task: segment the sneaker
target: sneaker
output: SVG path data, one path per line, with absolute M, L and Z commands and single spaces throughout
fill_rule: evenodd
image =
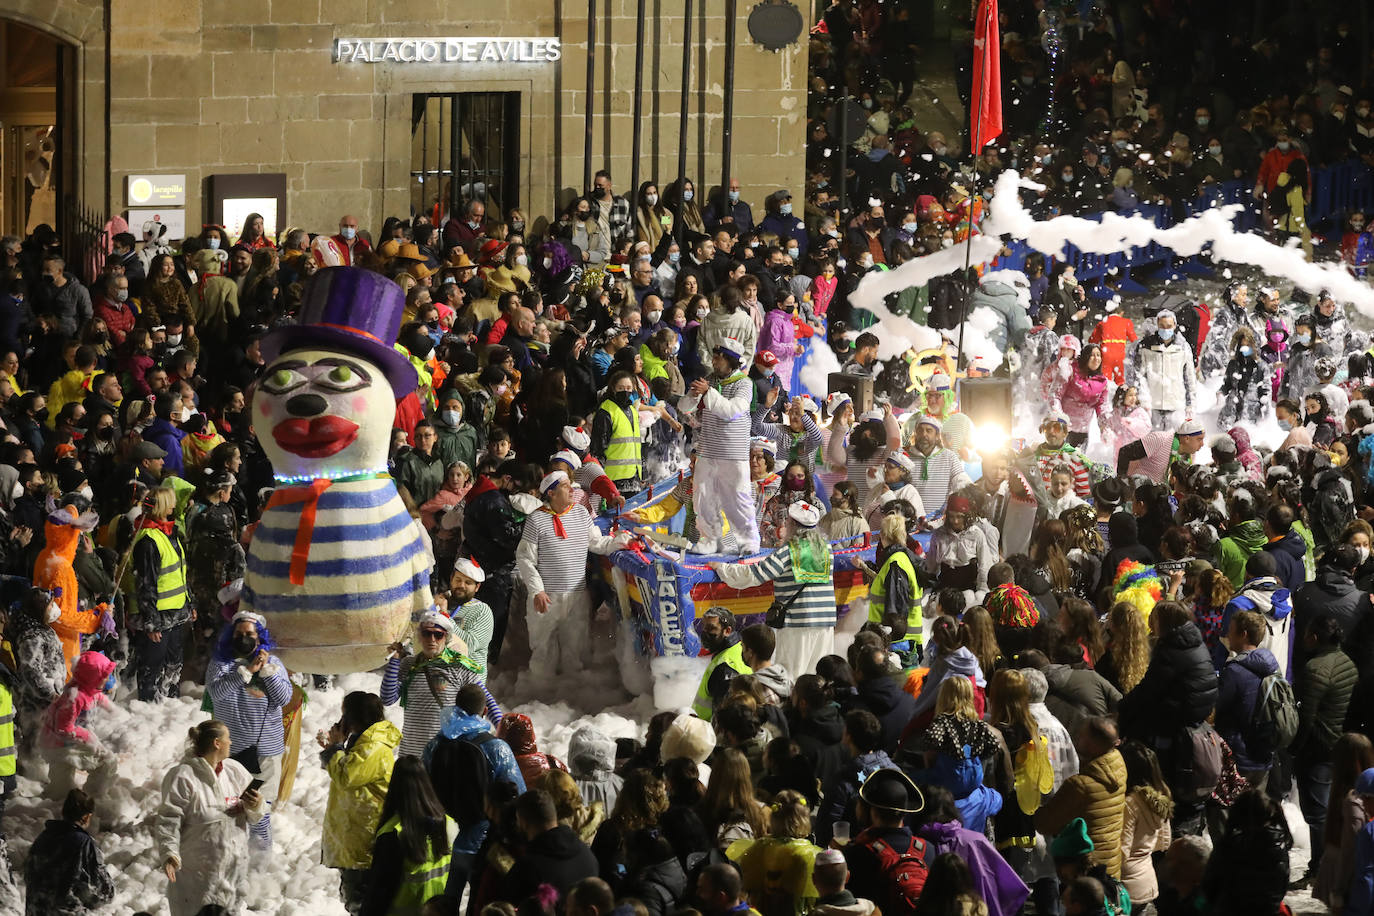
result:
M 697 541 L 695 545 L 690 548 L 689 552 L 701 555 L 715 555 L 720 551 L 717 542 L 713 539 L 708 539 L 703 537 Z

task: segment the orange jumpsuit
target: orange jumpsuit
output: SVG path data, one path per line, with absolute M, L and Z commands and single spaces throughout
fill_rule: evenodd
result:
M 1128 345 L 1137 342 L 1137 334 L 1133 322 L 1122 314 L 1111 314 L 1097 325 L 1089 338 L 1089 342 L 1098 344 L 1102 349 L 1103 371 L 1116 385 L 1124 384 L 1124 362 Z
M 78 584 L 74 568 L 74 561 L 81 532 L 75 525 L 78 513 L 73 507 L 68 506 L 56 511 L 71 513 L 72 524 L 54 522 L 51 515 L 45 524 L 46 545 L 36 559 L 33 578 L 35 587 L 51 590 L 60 586 L 63 593 L 56 599 L 62 615 L 51 625 L 61 640 L 69 674 L 74 663 L 81 650 L 80 636 L 93 633 L 99 627 L 100 615 L 99 611 L 79 609 Z

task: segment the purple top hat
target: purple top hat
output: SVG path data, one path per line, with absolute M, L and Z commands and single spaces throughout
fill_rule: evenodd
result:
M 400 327 L 406 296 L 397 284 L 375 272 L 355 267 L 330 267 L 318 271 L 307 283 L 295 324 L 271 329 L 260 340 L 260 351 L 269 364 L 287 350 L 308 347 L 345 349 L 379 365 L 398 399 L 417 388 L 417 372 L 408 359 L 392 347 Z

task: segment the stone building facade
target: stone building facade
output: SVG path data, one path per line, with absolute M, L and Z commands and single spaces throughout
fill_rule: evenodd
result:
M 630 186 L 637 0 L 597 0 L 595 91 L 587 98 L 586 72 L 589 3 L 576 0 L 266 0 L 0 0 L 0 16 L 51 35 L 68 49 L 59 169 L 61 193 L 106 214 L 126 211 L 128 175 L 185 174 L 188 233 L 212 218 L 208 188 L 211 176 L 246 173 L 285 174 L 286 200 L 277 225 L 332 231 L 341 212 L 351 212 L 375 231 L 385 215 L 407 215 L 436 197 L 451 165 L 492 158 L 481 146 L 494 134 L 501 135 L 500 169 L 484 163 L 480 182 L 499 183 L 537 228 L 582 187 L 587 106 L 592 106 L 592 168 L 610 167 L 618 192 Z M 806 39 L 772 53 L 751 40 L 746 22 L 757 0 L 738 0 L 732 173 L 742 181 L 745 198 L 758 202 L 778 186 L 800 193 L 805 125 Z M 642 177 L 667 184 L 677 173 L 683 27 L 682 0 L 648 0 L 643 78 Z M 687 169 L 702 198 L 721 181 L 726 0 L 697 0 L 693 26 Z M 393 37 L 559 40 L 558 59 L 531 62 L 336 60 L 338 42 Z M 452 131 L 458 113 L 469 119 L 480 96 L 488 123 L 476 131 Z M 391 56 L 414 55 L 413 45 Z

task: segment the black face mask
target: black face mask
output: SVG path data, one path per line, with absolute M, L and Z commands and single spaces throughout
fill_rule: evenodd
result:
M 628 408 L 631 404 L 632 392 L 622 391 L 615 391 L 612 395 L 612 401 L 622 408 Z
M 110 426 L 98 428 L 95 433 L 96 437 L 103 441 L 109 441 L 113 439 L 114 433 L 114 428 Z
M 232 644 L 233 649 L 238 656 L 245 657 L 252 655 L 257 648 L 258 643 L 255 636 L 243 635 L 233 637 Z
M 45 407 L 34 412 L 34 418 L 40 422 L 45 422 L 48 416 L 48 409 Z

